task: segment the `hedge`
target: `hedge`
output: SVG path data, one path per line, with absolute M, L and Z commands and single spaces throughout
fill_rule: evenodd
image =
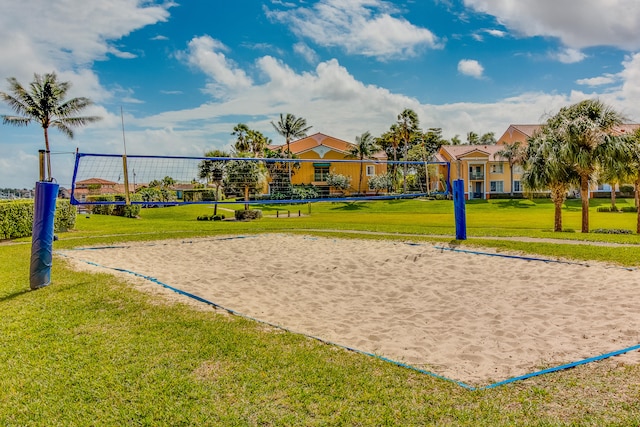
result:
M 141 209 L 141 205 L 123 205 L 106 204 L 102 205 L 89 205 L 92 214 L 109 215 L 121 216 L 131 218 L 137 217 Z M 119 194 L 115 195 L 95 195 L 87 196 L 87 202 L 104 202 L 125 201 L 125 195 Z M 130 194 L 130 201 L 143 201 L 141 194 Z
M 32 233 L 32 229 L 34 213 L 34 200 L 20 200 L 0 204 L 0 239 L 10 239 L 30 236 Z M 69 200 L 63 200 L 59 199 L 56 203 L 56 209 L 54 223 L 54 232 L 61 232 L 70 230 L 75 227 L 76 213 L 76 208 L 70 204 Z

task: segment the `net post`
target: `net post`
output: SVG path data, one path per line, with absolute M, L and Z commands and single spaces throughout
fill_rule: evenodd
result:
M 127 158 L 126 154 L 122 156 L 123 162 L 123 170 L 125 193 L 125 201 L 126 205 L 131 205 L 130 198 L 129 188 L 128 175 Z
M 464 180 L 458 179 L 453 182 L 454 209 L 456 232 L 456 240 L 466 240 L 467 236 L 466 229 L 466 211 L 464 193 Z

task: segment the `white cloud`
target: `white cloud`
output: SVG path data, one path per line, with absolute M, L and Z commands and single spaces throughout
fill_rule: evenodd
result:
M 227 47 L 219 41 L 214 39 L 209 36 L 203 36 L 192 39 L 189 43 L 187 52 L 183 52 L 179 57 L 184 57 L 189 64 L 196 67 L 212 79 L 212 83 L 208 86 L 208 90 L 217 96 L 223 93 L 225 89 L 237 89 L 250 86 L 253 82 L 242 69 L 238 68 L 234 62 L 228 59 L 222 51 L 228 51 Z
M 584 85 L 594 87 L 608 85 L 616 82 L 619 79 L 614 75 L 610 74 L 606 74 L 598 77 L 580 79 L 575 82 L 580 85 Z
M 55 71 L 66 80 L 75 82 L 71 93 L 81 93 L 97 101 L 109 98 L 109 94 L 99 83 L 98 78 L 90 68 L 92 63 L 112 55 L 122 58 L 134 58 L 134 54 L 124 51 L 127 47 L 117 47 L 111 43 L 142 27 L 167 20 L 169 15 L 167 9 L 174 5 L 169 2 L 160 5 L 134 0 L 114 0 L 106 2 L 94 2 L 82 0 L 51 1 L 47 0 L 24 0 L 20 2 L 3 2 L 0 17 L 0 50 L 2 57 L 0 64 L 0 76 L 12 76 L 23 82 L 31 81 L 34 73 L 43 73 Z M 46 13 L 36 13 L 32 11 L 46 11 Z
M 552 58 L 566 64 L 570 64 L 580 62 L 586 58 L 585 54 L 578 50 L 570 48 L 566 48 L 556 52 L 551 53 L 550 56 Z
M 317 63 L 318 59 L 318 56 L 316 52 L 306 44 L 303 42 L 298 42 L 293 46 L 294 52 L 302 56 L 308 63 L 313 64 Z
M 565 46 L 576 49 L 605 45 L 632 51 L 640 49 L 640 1 L 631 0 L 567 0 L 464 0 L 465 5 L 477 11 L 495 16 L 501 24 L 526 36 L 558 37 Z
M 501 38 L 503 38 L 507 36 L 507 33 L 503 31 L 495 29 L 486 29 L 485 32 L 490 35 L 494 37 Z
M 268 18 L 290 25 L 292 31 L 300 37 L 308 39 L 321 46 L 328 47 L 340 47 L 348 53 L 374 57 L 382 60 L 391 59 L 398 59 L 416 56 L 423 48 L 441 48 L 440 40 L 428 29 L 416 26 L 405 19 L 392 16 L 396 11 L 390 4 L 380 0 L 351 0 L 347 2 L 340 0 L 321 0 L 311 8 L 300 7 L 295 9 L 272 11 L 266 11 Z
M 462 74 L 473 77 L 479 79 L 483 77 L 484 67 L 476 60 L 464 59 L 459 61 L 458 66 L 458 71 Z

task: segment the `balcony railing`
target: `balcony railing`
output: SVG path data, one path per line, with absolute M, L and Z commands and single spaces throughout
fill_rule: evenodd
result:
M 484 180 L 484 173 L 479 173 L 475 172 L 477 173 L 471 173 L 470 176 L 469 180 Z

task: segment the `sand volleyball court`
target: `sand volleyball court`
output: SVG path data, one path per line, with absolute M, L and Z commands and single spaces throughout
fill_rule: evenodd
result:
M 78 268 L 119 274 L 142 288 L 165 293 L 168 298 L 182 300 L 187 298 L 151 282 L 111 270 L 116 267 L 152 277 L 162 282 L 248 316 L 297 332 L 408 364 L 466 384 L 483 385 L 630 347 L 640 343 L 640 272 L 596 263 L 585 265 L 486 256 L 438 249 L 429 243 L 419 245 L 388 241 L 328 238 L 281 234 L 133 243 L 102 249 L 60 251 Z

